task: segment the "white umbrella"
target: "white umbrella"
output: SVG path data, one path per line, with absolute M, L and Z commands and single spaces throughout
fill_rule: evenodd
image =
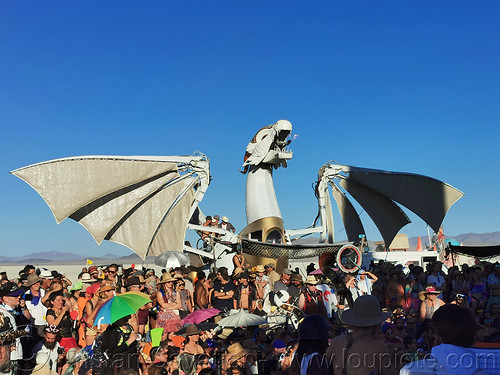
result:
M 220 320 L 218 324 L 222 327 L 242 327 L 255 326 L 265 324 L 267 324 L 267 318 L 254 314 L 252 314 L 243 309 L 240 309 L 235 313 L 228 316 Z
M 165 268 L 174 268 L 182 266 L 189 265 L 190 260 L 188 255 L 183 253 L 179 251 L 166 251 L 155 258 L 155 264 Z

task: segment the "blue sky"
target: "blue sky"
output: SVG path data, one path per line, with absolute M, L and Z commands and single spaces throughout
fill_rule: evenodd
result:
M 3 131 L 0 162 L 1 174 L 0 254 L 17 254 L 53 250 L 96 254 L 110 252 L 129 254 L 127 249 L 115 244 L 96 245 L 90 235 L 74 221 L 57 225 L 44 201 L 27 185 L 7 172 L 16 168 L 59 157 L 98 154 L 121 155 L 183 155 L 199 150 L 210 158 L 213 181 L 200 207 L 207 214 L 227 215 L 239 231 L 246 225 L 244 201 L 245 177 L 239 173 L 245 148 L 257 130 L 282 118 L 292 122 L 297 139 L 291 145 L 295 155 L 288 168 L 275 172 L 275 186 L 285 224 L 289 229 L 309 226 L 316 215 L 316 203 L 311 187 L 321 165 L 330 160 L 351 165 L 425 174 L 445 181 L 467 194 L 450 209 L 444 222 L 445 234 L 480 233 L 499 231 L 498 165 L 500 74 L 500 4 L 496 1 L 230 1 L 183 1 L 20 2 L 6 1 L 0 2 L 0 121 Z M 401 230 L 411 236 L 426 234 L 426 225 L 411 213 L 412 223 Z M 371 241 L 382 238 L 364 213 L 361 217 Z M 342 224 L 337 221 L 338 239 L 343 239 Z

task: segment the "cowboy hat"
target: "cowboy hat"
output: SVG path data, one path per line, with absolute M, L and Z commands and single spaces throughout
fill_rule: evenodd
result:
M 54 278 L 51 272 L 47 269 L 43 268 L 40 273 L 40 277 L 46 279 L 52 279 Z
M 314 275 L 309 275 L 306 277 L 305 284 L 309 284 L 316 285 L 318 282 L 315 277 Z
M 244 349 L 242 345 L 238 342 L 237 342 L 227 347 L 228 358 L 230 362 L 231 363 L 250 353 L 250 350 Z
M 428 294 L 434 294 L 438 295 L 442 293 L 441 292 L 436 290 L 433 286 L 430 286 L 426 288 L 426 290 L 419 293 L 419 299 L 423 301 L 424 299 L 425 301 L 425 296 Z
M 342 319 L 345 324 L 357 327 L 365 327 L 374 326 L 384 322 L 387 318 L 391 316 L 391 312 L 381 312 L 380 305 L 378 299 L 372 295 L 364 295 L 357 298 L 354 303 L 353 307 L 345 311 L 342 315 Z
M 265 272 L 265 269 L 263 265 L 257 265 L 256 269 L 255 267 L 255 272 Z
M 164 273 L 162 276 L 161 280 L 157 283 L 160 284 L 168 282 L 174 282 L 179 281 L 176 278 L 172 277 L 173 276 L 169 273 Z
M 222 222 L 228 223 L 229 221 L 228 217 L 227 216 L 223 216 L 222 218 Z
M 26 286 L 29 287 L 30 287 L 35 284 L 39 282 L 41 282 L 42 278 L 35 274 L 31 274 L 29 275 L 28 276 Z
M 99 289 L 99 292 L 103 292 L 107 291 L 114 290 L 116 289 L 115 285 L 111 283 L 105 283 L 107 284 L 103 284 Z
M 203 331 L 200 331 L 196 325 L 192 324 L 187 326 L 185 331 L 184 336 L 198 335 Z

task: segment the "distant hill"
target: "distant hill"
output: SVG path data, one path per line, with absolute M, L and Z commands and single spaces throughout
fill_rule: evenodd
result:
M 32 253 L 25 255 L 14 257 L 5 256 L 5 255 L 0 256 L 0 262 L 4 263 L 21 264 L 29 264 L 52 263 L 70 263 L 80 261 L 86 261 L 88 255 L 80 255 L 68 252 L 49 251 L 45 252 Z M 98 257 L 91 257 L 92 260 L 99 262 L 103 260 L 116 260 L 122 257 L 115 254 L 108 253 Z
M 500 231 L 496 232 L 479 234 L 475 233 L 470 233 L 455 235 L 444 235 L 448 239 L 454 239 L 460 243 L 464 245 L 475 246 L 479 246 L 500 245 Z M 410 244 L 410 249 L 416 249 L 418 237 L 412 237 L 408 239 Z M 425 235 L 420 236 L 423 246 L 430 243 L 429 242 L 427 234 L 423 234 Z

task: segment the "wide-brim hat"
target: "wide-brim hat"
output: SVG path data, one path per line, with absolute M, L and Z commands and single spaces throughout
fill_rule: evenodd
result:
M 103 292 L 107 291 L 114 290 L 116 289 L 115 285 L 111 283 L 105 283 L 107 284 L 103 284 L 99 289 L 99 292 Z
M 93 265 L 90 268 L 89 266 L 88 273 L 90 274 L 94 273 L 98 273 L 99 272 L 97 266 Z
M 271 268 L 276 269 L 276 268 L 275 264 L 271 263 L 270 263 L 266 265 L 265 264 L 265 268 Z
M 162 284 L 168 282 L 175 282 L 179 280 L 175 278 L 169 273 L 164 273 L 166 274 L 163 274 L 161 279 L 158 283 L 158 284 Z
M 283 269 L 281 273 L 284 274 L 288 275 L 292 275 L 293 274 L 291 270 L 287 268 L 286 268 L 284 269 Z
M 187 326 L 185 331 L 184 336 L 189 336 L 199 334 L 203 332 L 201 331 L 200 331 L 196 325 L 192 324 Z
M 228 358 L 230 363 L 231 363 L 250 353 L 250 350 L 244 349 L 242 345 L 238 342 L 231 345 L 227 348 Z
M 302 276 L 301 275 L 297 273 L 293 273 L 290 278 L 290 281 L 298 281 L 302 282 L 303 280 Z
M 92 283 L 95 281 L 90 277 L 92 276 L 88 273 L 83 273 L 81 277 L 80 281 L 84 283 Z
M 265 269 L 263 265 L 257 265 L 256 269 L 255 267 L 255 272 L 265 272 Z
M 51 272 L 47 269 L 41 269 L 40 275 L 38 275 L 42 278 L 47 279 L 52 279 L 54 278 Z
M 42 278 L 35 274 L 31 274 L 29 275 L 28 276 L 26 286 L 29 287 L 30 287 L 35 284 L 42 281 Z
M 419 293 L 419 299 L 423 301 L 424 299 L 425 301 L 425 296 L 428 294 L 434 294 L 438 295 L 442 293 L 441 292 L 436 290 L 435 288 L 431 286 L 432 287 L 427 287 L 426 290 Z
M 354 302 L 353 307 L 343 312 L 342 317 L 343 322 L 348 325 L 358 327 L 368 327 L 380 324 L 389 318 L 393 314 L 390 312 L 382 312 L 380 306 L 378 299 L 372 295 L 364 295 L 357 298 Z
M 309 284 L 316 285 L 318 282 L 314 275 L 309 275 L 306 277 L 305 284 Z
M 128 278 L 125 283 L 125 287 L 129 287 L 133 285 L 141 285 L 145 282 L 142 280 L 142 276 L 132 276 Z
M 227 216 L 223 216 L 221 220 L 226 223 L 230 221 L 229 220 Z

